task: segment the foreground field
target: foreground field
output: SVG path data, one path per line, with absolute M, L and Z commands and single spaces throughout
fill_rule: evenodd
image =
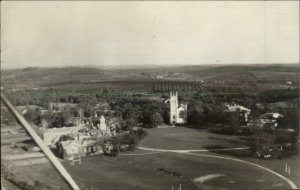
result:
M 171 189 L 173 185 L 177 189 L 181 180 L 182 189 L 190 189 L 188 190 L 199 189 L 221 188 L 228 189 L 285 189 L 290 188 L 289 184 L 283 180 L 265 171 L 240 163 L 233 162 L 229 160 L 220 160 L 216 158 L 212 158 L 200 157 L 196 155 L 192 155 L 173 153 L 159 153 L 149 154 L 141 153 L 141 155 L 133 155 L 122 155 L 118 158 L 106 157 L 92 157 L 84 159 L 82 165 L 72 166 L 66 163 L 67 168 L 78 183 L 89 188 L 100 189 L 156 189 Z M 194 182 L 195 179 L 210 175 L 220 175 L 220 177 L 200 183 Z
M 154 149 L 152 150 L 137 150 L 131 153 L 123 153 L 117 158 L 101 156 L 99 157 L 91 157 L 83 159 L 82 165 L 71 166 L 68 162 L 65 165 L 73 177 L 77 180 L 79 184 L 84 185 L 89 188 L 101 189 L 167 189 L 178 188 L 181 180 L 182 189 L 218 189 L 222 187 L 224 189 L 289 189 L 295 187 L 293 182 L 284 176 L 280 177 L 275 172 L 271 172 L 264 166 L 258 167 L 243 160 L 232 158 L 237 156 L 229 153 L 239 154 L 236 151 L 244 152 L 244 150 L 233 150 L 219 151 L 219 149 L 226 148 L 237 148 L 238 146 L 239 137 L 230 137 L 229 142 L 226 136 L 218 135 L 191 129 L 183 128 L 170 128 L 166 129 L 157 129 L 149 130 L 149 135 L 140 143 L 140 147 L 146 147 Z M 263 164 L 280 169 L 285 162 L 272 161 L 262 163 Z M 289 163 L 297 163 L 298 158 L 293 161 L 289 160 Z M 253 159 L 244 155 L 243 159 Z M 298 176 L 297 172 L 291 175 Z M 171 150 L 169 151 L 163 151 L 160 149 Z M 201 150 L 200 153 L 193 149 Z M 185 149 L 187 152 L 180 152 Z M 153 151 L 155 149 L 161 150 L 159 151 Z M 208 150 L 203 152 L 202 150 Z
M 148 130 L 149 134 L 140 144 L 141 147 L 153 149 L 174 150 L 193 152 L 199 154 L 206 154 L 216 156 L 220 156 L 228 158 L 239 159 L 245 161 L 251 162 L 272 170 L 282 175 L 296 183 L 299 188 L 300 184 L 299 180 L 300 172 L 300 156 L 295 156 L 288 158 L 278 160 L 278 159 L 271 160 L 265 159 L 260 159 L 254 158 L 250 150 L 243 147 L 247 147 L 247 142 L 245 141 L 246 137 L 236 136 L 231 136 L 228 140 L 228 136 L 209 133 L 204 131 L 199 131 L 194 129 L 184 128 L 170 128 L 168 129 L 158 129 Z M 286 172 L 286 166 L 290 166 L 291 168 L 290 174 Z
M 247 153 L 247 149 L 237 150 L 231 148 L 238 148 L 240 143 L 244 142 L 241 137 L 231 136 L 229 140 L 227 136 L 212 134 L 202 131 L 185 128 L 170 128 L 166 129 L 151 129 L 148 136 L 140 142 L 139 147 L 144 147 L 145 150 L 137 149 L 133 152 L 127 152 L 121 153 L 118 157 L 98 156 L 83 158 L 81 166 L 78 164 L 72 165 L 67 161 L 63 161 L 64 165 L 78 184 L 81 189 L 130 190 L 134 189 L 145 190 L 154 190 L 177 189 L 181 183 L 182 190 L 192 190 L 203 189 L 201 190 L 224 189 L 290 189 L 295 188 L 300 185 L 298 181 L 299 174 L 299 157 L 294 157 L 282 160 L 264 160 L 254 158 Z M 35 166 L 19 167 L 14 170 L 21 180 L 34 182 L 38 181 L 49 184 L 58 189 L 68 189 L 66 184 L 50 163 Z M 290 174 L 285 173 L 285 165 L 288 164 L 292 167 Z

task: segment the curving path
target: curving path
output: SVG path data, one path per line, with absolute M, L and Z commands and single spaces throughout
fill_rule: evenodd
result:
M 140 146 L 136 147 L 142 150 L 154 151 L 165 152 L 183 153 L 196 152 L 205 152 L 216 151 L 220 151 L 237 150 L 244 150 L 249 149 L 249 147 L 245 147 L 231 148 L 214 149 L 209 149 L 211 150 L 205 149 L 195 149 L 179 150 L 162 149 L 150 148 L 148 148 Z

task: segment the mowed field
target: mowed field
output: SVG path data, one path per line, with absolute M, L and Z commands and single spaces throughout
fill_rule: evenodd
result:
M 238 141 L 244 142 L 239 136 L 231 136 L 228 141 L 228 136 L 209 133 L 193 129 L 179 128 L 155 129 L 148 130 L 149 134 L 140 142 L 139 147 L 158 149 L 166 149 L 173 150 L 173 152 L 152 150 L 143 150 L 138 148 L 133 152 L 123 152 L 117 157 L 102 156 L 87 157 L 82 159 L 82 164 L 71 165 L 69 161 L 62 162 L 81 189 L 92 190 L 130 190 L 134 189 L 141 190 L 159 190 L 172 189 L 172 187 L 177 190 L 181 183 L 182 190 L 194 190 L 231 189 L 235 190 L 244 189 L 254 190 L 263 189 L 291 189 L 290 179 L 299 186 L 299 157 L 293 157 L 288 159 L 278 160 L 266 160 L 254 158 L 249 154 L 245 153 L 248 150 L 219 150 L 225 148 L 232 148 L 243 147 L 246 145 L 239 145 Z M 37 181 L 48 184 L 57 189 L 69 189 L 66 183 L 50 163 L 33 166 L 17 167 L 14 168 L 14 174 L 18 177 L 20 181 L 29 181 L 33 183 Z M 290 174 L 285 173 L 285 164 L 289 164 L 292 168 Z M 269 168 L 284 177 L 280 177 L 272 172 L 268 171 Z M 191 150 L 186 152 L 176 152 L 176 150 Z M 248 162 L 256 164 L 262 167 L 258 167 Z M 195 151 L 200 150 L 206 151 Z
M 140 142 L 139 146 L 153 148 L 163 149 L 182 150 L 196 150 L 211 149 L 230 148 L 245 147 L 246 142 L 242 136 L 231 136 L 216 134 L 211 133 L 194 129 L 182 127 L 175 127 L 173 128 L 168 128 L 154 129 L 148 130 L 148 135 Z
M 210 186 L 217 188 L 223 187 L 225 189 L 263 189 L 290 188 L 288 184 L 281 179 L 257 168 L 227 160 L 223 161 L 213 158 L 199 157 L 195 155 L 190 155 L 174 153 L 157 153 L 153 154 L 144 154 L 131 156 L 123 155 L 117 158 L 107 157 L 91 157 L 84 159 L 82 165 L 71 166 L 69 163 L 65 165 L 71 174 L 79 184 L 89 188 L 100 189 L 107 189 L 111 190 L 116 189 L 151 189 L 155 190 L 162 189 L 171 189 L 173 186 L 178 188 L 181 180 L 182 189 L 210 189 Z M 194 183 L 193 180 L 202 176 L 214 175 L 219 174 L 224 176 L 202 183 Z M 170 173 L 172 172 L 182 176 L 182 181 L 179 176 Z
M 290 189 L 291 187 L 287 180 L 277 176 L 273 173 L 261 168 L 249 164 L 234 160 L 237 156 L 229 155 L 230 151 L 213 151 L 214 149 L 231 148 L 239 147 L 237 141 L 244 142 L 240 138 L 232 136 L 228 142 L 227 136 L 214 134 L 187 128 L 169 128 L 167 129 L 151 129 L 148 136 L 140 142 L 139 146 L 151 148 L 177 150 L 193 150 L 188 153 L 181 153 L 171 152 L 142 150 L 138 149 L 133 152 L 122 153 L 117 157 L 100 156 L 84 158 L 81 165 L 72 166 L 68 162 L 64 162 L 67 169 L 79 184 L 90 189 L 109 189 L 113 190 L 122 189 L 147 189 L 151 190 L 166 189 L 178 189 L 181 180 L 182 189 L 186 189 L 190 190 L 197 189 L 234 189 Z M 284 165 L 285 161 L 279 160 L 267 160 L 269 167 L 274 167 L 274 165 Z M 211 151 L 202 152 L 198 152 L 192 149 L 211 149 Z M 218 157 L 225 157 L 230 159 L 223 159 Z M 249 159 L 246 157 L 237 159 Z M 199 182 L 195 182 L 196 178 Z

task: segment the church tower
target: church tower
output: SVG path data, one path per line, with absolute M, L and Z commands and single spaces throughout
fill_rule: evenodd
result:
M 107 129 L 104 116 L 102 115 L 101 114 L 100 123 L 100 130 L 105 131 L 107 131 Z
M 178 103 L 178 99 L 177 92 L 172 92 L 171 90 L 170 95 L 170 124 L 176 124 L 177 122 L 177 113 Z
M 188 104 L 184 103 L 179 104 L 178 101 L 178 96 L 177 92 L 172 92 L 171 90 L 170 95 L 170 99 L 166 100 L 170 102 L 170 124 L 172 125 L 179 124 L 183 124 L 187 123 L 187 105 Z

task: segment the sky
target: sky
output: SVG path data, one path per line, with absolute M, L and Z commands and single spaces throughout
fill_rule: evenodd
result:
M 113 65 L 181 65 L 224 64 L 299 63 L 299 1 L 151 1 L 50 1 L 1 1 L 1 68 L 21 68 L 31 66 L 67 66 L 90 65 L 100 66 Z

